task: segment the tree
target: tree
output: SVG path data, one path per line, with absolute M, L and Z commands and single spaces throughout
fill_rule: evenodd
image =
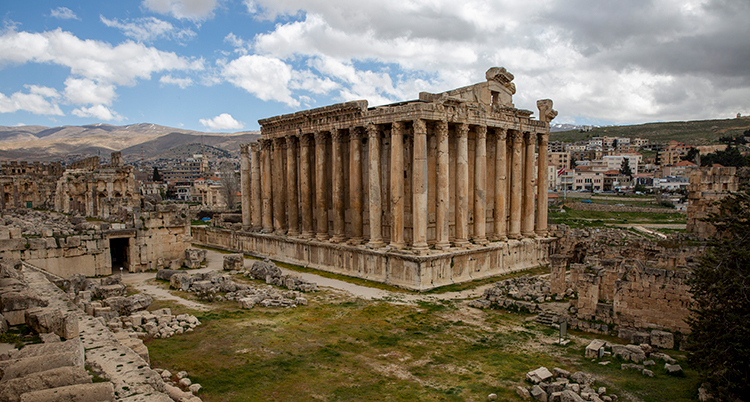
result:
M 617 149 L 618 145 L 618 140 L 616 139 L 614 139 L 612 143 L 612 146 L 610 146 L 614 149 Z
M 738 148 L 728 145 L 725 151 L 717 151 L 701 157 L 701 166 L 711 166 L 715 163 L 728 167 L 740 167 L 747 166 L 747 160 L 740 152 Z
M 713 225 L 717 231 L 707 251 L 701 258 L 688 281 L 695 304 L 692 315 L 687 321 L 691 329 L 688 339 L 689 362 L 701 372 L 703 379 L 711 385 L 712 393 L 721 400 L 733 400 L 735 396 L 750 396 L 750 298 L 750 195 L 744 190 L 723 198 L 718 205 L 718 212 L 710 214 L 705 220 Z
M 685 156 L 681 157 L 682 160 L 690 161 L 691 162 L 696 163 L 696 158 L 699 154 L 699 152 L 697 148 L 693 147 L 691 147 Z
M 219 175 L 222 185 L 221 191 L 228 209 L 235 209 L 239 200 L 239 196 L 237 194 L 240 190 L 239 179 L 239 175 L 234 166 L 230 163 L 224 163 L 220 166 Z
M 153 170 L 152 181 L 157 182 L 161 182 L 162 180 L 161 174 L 159 172 L 157 167 L 154 167 Z
M 623 157 L 621 164 L 621 166 L 619 170 L 620 174 L 627 176 L 632 178 L 632 171 L 630 167 L 629 160 L 629 158 L 625 157 Z

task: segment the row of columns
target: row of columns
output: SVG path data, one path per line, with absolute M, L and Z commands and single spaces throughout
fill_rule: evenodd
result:
M 366 132 L 369 151 L 367 184 L 368 188 L 369 238 L 367 245 L 373 249 L 385 246 L 382 235 L 382 210 L 390 208 L 392 219 L 389 247 L 397 249 L 405 248 L 404 227 L 404 122 L 393 122 L 390 134 L 390 200 L 381 200 L 381 130 L 376 124 L 331 131 L 332 151 L 330 158 L 326 151 L 327 132 L 278 138 L 242 146 L 242 186 L 243 228 L 250 230 L 335 242 L 348 242 L 355 245 L 363 243 L 362 135 Z M 547 135 L 495 128 L 495 218 L 489 240 L 500 241 L 547 235 Z M 459 247 L 488 243 L 485 214 L 486 206 L 487 126 L 475 126 L 474 179 L 474 219 L 473 233 L 469 233 L 468 216 L 469 204 L 468 124 L 458 124 L 456 128 L 455 231 L 453 245 Z M 412 185 L 413 250 L 427 250 L 428 171 L 427 160 L 427 123 L 421 119 L 413 120 Z M 449 211 L 450 199 L 448 122 L 439 120 L 436 124 L 437 155 L 436 206 L 436 249 L 445 249 L 451 246 L 449 238 Z M 332 207 L 333 235 L 329 240 L 326 169 L 328 163 L 332 163 Z M 536 179 L 540 190 L 536 198 L 538 219 L 534 220 L 534 154 L 536 144 L 540 145 Z M 344 182 L 344 149 L 348 137 L 350 182 L 347 195 Z M 347 239 L 345 231 L 345 196 L 349 197 L 351 216 L 351 237 Z M 315 183 L 312 183 L 311 152 L 315 154 Z M 284 172 L 274 180 L 271 172 Z M 298 147 L 300 164 L 298 179 L 297 154 Z M 313 229 L 313 212 L 318 218 Z

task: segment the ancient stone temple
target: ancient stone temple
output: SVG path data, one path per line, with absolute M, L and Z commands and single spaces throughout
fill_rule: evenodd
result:
M 484 82 L 438 94 L 420 93 L 419 99 L 370 108 L 367 101 L 353 101 L 261 120 L 261 141 L 242 146 L 242 205 L 244 234 L 234 234 L 236 247 L 284 261 L 415 289 L 426 289 L 539 265 L 547 262 L 547 192 L 535 188 L 547 189 L 547 146 L 550 120 L 557 116 L 550 100 L 538 100 L 540 119 L 533 120 L 531 111 L 515 108 L 511 100 L 515 90 L 513 76 L 503 68 L 490 68 Z M 538 147 L 540 166 L 536 167 L 535 153 Z

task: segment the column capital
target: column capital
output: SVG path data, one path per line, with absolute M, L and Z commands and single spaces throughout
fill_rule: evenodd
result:
M 325 131 L 319 131 L 314 133 L 314 137 L 316 142 L 320 142 L 325 140 L 327 135 L 327 132 Z
M 511 130 L 510 129 L 509 134 L 511 136 L 511 140 L 514 146 L 520 146 L 520 145 L 523 141 L 523 133 L 519 131 L 515 130 Z
M 476 139 L 480 140 L 484 140 L 486 139 L 487 131 L 487 126 L 483 125 L 478 125 L 480 126 L 475 126 L 477 127 L 475 131 Z
M 299 138 L 300 140 L 301 147 L 311 147 L 314 143 L 314 137 L 311 133 L 307 133 L 305 134 L 301 134 Z
M 259 139 L 261 150 L 264 151 L 269 151 L 272 149 L 273 145 L 273 141 L 269 139 L 261 139 L 260 141 Z
M 363 136 L 363 127 L 350 127 L 349 130 L 349 135 L 350 141 L 361 140 Z
M 258 152 L 260 149 L 260 145 L 258 142 L 254 142 L 249 144 L 251 152 Z
M 415 134 L 420 133 L 427 133 L 426 122 L 424 119 L 415 119 L 413 122 L 413 130 Z
M 438 139 L 439 138 L 447 137 L 448 135 L 448 125 L 447 121 L 443 120 L 437 122 L 436 129 Z
M 284 137 L 278 137 L 273 139 L 274 145 L 279 147 L 283 150 L 286 146 L 286 138 Z
M 545 134 L 539 133 L 537 136 L 537 140 L 540 145 L 546 148 L 549 142 L 549 134 Z
M 505 141 L 507 137 L 508 131 L 507 129 L 497 127 L 499 128 L 495 128 L 495 134 L 499 140 Z
M 391 131 L 391 135 L 403 135 L 404 133 L 404 123 L 399 121 L 396 121 L 392 123 Z
M 285 139 L 287 147 L 293 147 L 297 136 L 293 135 L 288 135 L 284 137 L 286 138 Z
M 469 127 L 469 125 L 465 123 L 462 123 L 458 125 L 456 132 L 457 137 L 460 138 L 468 137 Z
M 240 144 L 240 149 L 241 155 L 245 156 L 249 154 L 249 144 L 245 143 L 244 144 Z
M 377 125 L 373 123 L 368 123 L 366 127 L 366 131 L 368 139 L 369 138 L 379 138 L 380 133 Z
M 333 142 L 338 142 L 336 143 L 344 142 L 345 134 L 345 130 L 338 129 L 334 129 L 332 132 L 332 138 Z
M 529 142 L 529 143 L 533 143 L 536 139 L 536 133 L 532 132 L 523 132 L 525 140 Z

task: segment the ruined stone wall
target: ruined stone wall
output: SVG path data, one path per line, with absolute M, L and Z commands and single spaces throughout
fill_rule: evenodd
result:
M 130 267 L 130 271 L 142 271 L 169 267 L 177 268 L 183 264 L 186 249 L 190 247 L 192 239 L 190 229 L 190 215 L 187 207 L 175 205 L 157 205 L 153 211 L 140 211 L 133 215 L 133 226 L 137 229 L 136 234 L 132 242 L 131 259 L 135 263 Z
M 711 236 L 715 233 L 715 228 L 707 222 L 703 222 L 701 219 L 706 218 L 710 213 L 718 211 L 714 203 L 723 198 L 730 192 L 737 191 L 739 180 L 736 174 L 736 168 L 732 167 L 705 167 L 698 169 L 694 169 L 690 177 L 690 183 L 688 187 L 687 229 L 688 233 L 692 233 L 702 238 L 707 238 Z
M 657 213 L 667 213 L 684 214 L 685 212 L 674 209 L 667 208 L 651 207 L 621 206 L 610 204 L 589 203 L 575 202 L 566 204 L 567 205 L 576 210 L 593 211 L 626 212 Z
M 638 264 L 623 267 L 622 278 L 616 282 L 616 288 L 613 309 L 616 315 L 618 324 L 622 326 L 640 328 L 664 328 L 685 333 L 689 332 L 689 327 L 685 320 L 690 314 L 689 309 L 693 303 L 689 291 L 691 287 L 685 283 L 690 273 L 688 269 L 675 270 L 646 267 Z
M 90 230 L 78 235 L 65 236 L 59 235 L 55 236 L 51 231 L 40 237 L 27 238 L 22 236 L 20 229 L 0 226 L 0 259 L 19 259 L 57 275 L 65 277 L 78 273 L 88 276 L 107 275 L 112 272 L 109 243 L 101 230 Z

